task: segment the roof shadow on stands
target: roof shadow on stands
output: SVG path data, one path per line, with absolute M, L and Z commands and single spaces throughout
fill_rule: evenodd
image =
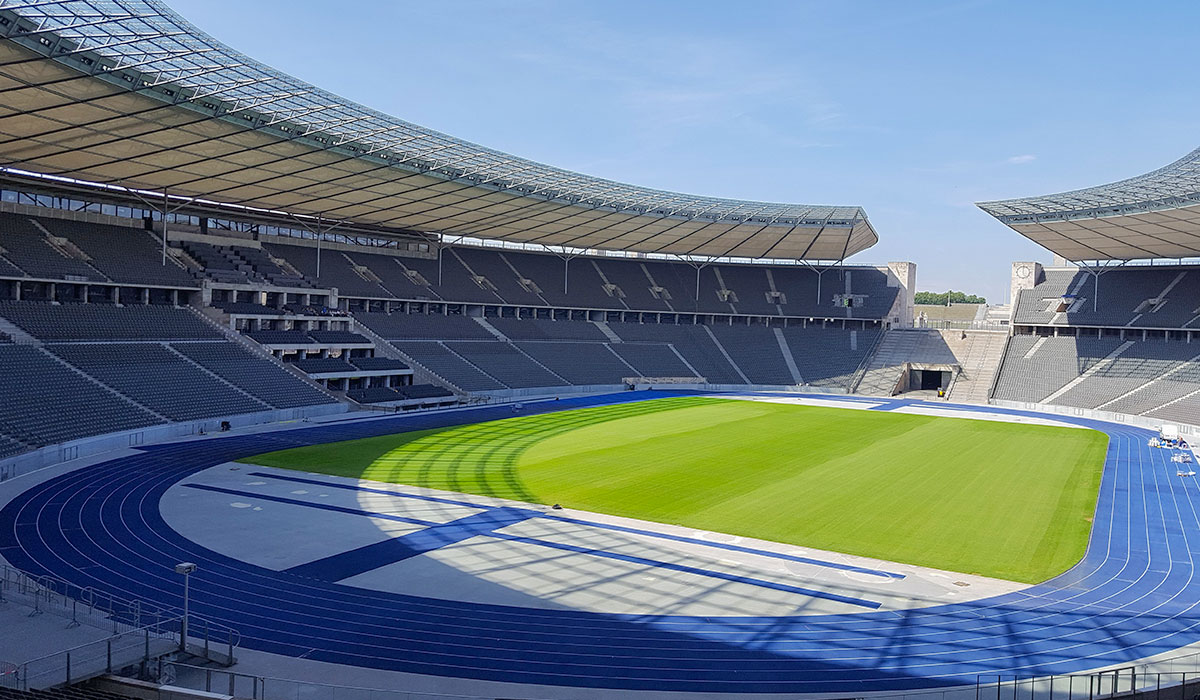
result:
M 1200 266 L 1160 266 L 1154 265 L 1104 269 L 1098 276 L 1085 270 L 1046 270 L 1044 280 L 1031 289 L 1022 290 L 1018 296 L 1013 325 L 1055 325 L 1178 329 L 1190 325 L 1200 317 L 1197 301 L 1200 297 Z

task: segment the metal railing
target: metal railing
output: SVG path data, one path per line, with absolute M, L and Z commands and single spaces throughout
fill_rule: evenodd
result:
M 97 626 L 100 620 L 115 634 L 132 629 L 139 629 L 148 624 L 158 623 L 179 613 L 147 605 L 137 600 L 128 600 L 88 587 L 83 587 L 49 576 L 31 576 L 11 566 L 0 564 L 0 601 L 11 597 L 33 608 L 32 616 L 48 613 L 71 618 L 71 626 L 83 624 Z
M 924 321 L 916 320 L 913 326 L 918 329 L 943 330 L 985 330 L 1006 331 L 1010 328 L 1008 320 L 962 320 L 940 319 L 928 319 Z
M 7 564 L 0 564 L 0 600 L 20 603 L 32 607 L 31 616 L 49 614 L 71 619 L 69 627 L 84 625 L 110 632 L 107 638 L 18 664 L 5 675 L 0 675 L 0 684 L 15 682 L 20 689 L 78 681 L 85 677 L 144 662 L 172 651 L 181 650 L 214 663 L 230 667 L 235 661 L 235 650 L 240 643 L 240 635 L 230 627 L 190 614 L 188 622 L 189 636 L 186 646 L 180 643 L 183 619 L 182 611 L 147 604 L 139 600 L 129 600 L 89 587 L 83 587 L 49 576 L 31 576 Z
M 132 666 L 143 666 L 154 659 L 178 650 L 178 630 L 181 619 L 174 619 L 162 626 L 152 625 L 120 632 L 104 639 L 94 641 L 14 665 L 10 673 L 0 676 L 0 685 L 21 690 L 39 689 L 64 686 Z
M 179 663 L 165 662 L 157 670 L 157 682 L 196 691 L 223 694 L 253 700 L 308 700 L 315 697 L 324 700 L 478 700 L 495 696 L 472 695 L 359 687 L 268 677 Z M 531 696 L 524 696 L 529 700 L 533 700 Z
M 871 700 L 1113 700 L 1117 698 L 1133 698 L 1137 700 L 1191 700 L 1200 690 L 1200 659 L 1196 653 L 1158 662 L 1089 673 L 1030 678 L 999 674 L 978 676 L 975 685 L 891 694 L 870 694 Z M 386 700 L 477 699 L 485 696 L 345 686 L 263 676 L 178 663 L 167 662 L 158 666 L 159 682 L 199 691 L 219 693 L 255 700 L 305 700 L 309 698 L 327 698 L 333 700 Z
M 1024 678 L 1002 675 L 980 676 L 975 689 L 975 700 L 1105 700 L 1117 698 L 1135 698 L 1149 700 L 1190 700 L 1200 689 L 1200 667 L 1196 653 L 1154 663 L 1115 668 L 1089 674 L 1074 674 L 1035 678 Z

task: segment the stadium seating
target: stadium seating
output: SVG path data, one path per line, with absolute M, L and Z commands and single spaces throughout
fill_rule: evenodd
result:
M 216 379 L 185 357 L 158 344 L 146 343 L 91 343 L 46 346 L 54 353 L 71 364 L 154 412 L 172 420 L 177 421 L 269 410 L 270 406 L 254 399 L 225 382 Z
M 745 315 L 877 319 L 889 312 L 898 290 L 887 285 L 887 274 L 873 268 L 837 268 L 821 273 L 800 266 L 692 265 L 661 260 L 573 257 L 494 248 L 451 247 L 443 250 L 441 260 L 338 246 L 322 251 L 319 276 L 315 248 L 273 238 L 259 247 L 214 238 L 174 241 L 165 266 L 160 241 L 144 229 L 3 213 L 0 218 L 0 278 L 63 280 L 57 291 L 33 281 L 25 296 L 79 300 L 67 303 L 0 300 L 0 318 L 47 346 L 13 350 L 25 360 L 53 368 L 46 381 L 90 387 L 84 394 L 121 409 L 71 424 L 49 423 L 41 433 L 0 423 L 0 455 L 102 431 L 256 411 L 322 404 L 335 400 L 278 365 L 231 342 L 202 315 L 172 303 L 199 303 L 199 276 L 207 279 L 213 309 L 230 315 L 279 317 L 294 314 L 347 317 L 347 311 L 322 307 L 330 288 L 351 299 L 354 320 L 391 343 L 417 367 L 466 392 L 619 384 L 626 377 L 702 377 L 714 384 L 794 384 L 799 380 L 835 390 L 846 386 L 879 331 L 747 325 Z M 244 329 L 247 338 L 266 345 L 304 346 L 373 344 L 355 330 L 285 330 L 287 321 L 267 321 L 277 328 Z M 408 362 L 382 357 L 343 358 L 298 357 L 295 369 L 315 374 L 406 371 Z M 380 397 L 446 398 L 445 388 L 373 387 L 349 388 L 364 402 L 389 400 Z M 68 411 L 73 401 L 61 390 L 44 402 L 47 411 Z M 834 303 L 834 296 L 848 291 L 866 300 L 851 309 Z M 315 301 L 281 287 L 317 290 Z M 415 302 L 388 314 L 389 299 Z M 0 292 L 10 298 L 25 290 L 6 285 Z M 722 315 L 698 320 L 687 315 L 698 311 Z M 12 339 L 0 333 L 0 350 L 13 347 Z M 6 367 L 0 372 L 8 381 L 18 381 Z M 609 321 L 588 321 L 600 311 Z
M 259 343 L 266 344 L 291 345 L 309 345 L 314 343 L 313 339 L 304 331 L 298 330 L 261 330 L 257 331 L 250 331 L 246 335 L 253 340 Z
M 568 383 L 536 361 L 527 350 L 523 351 L 513 344 L 495 341 L 448 341 L 443 345 L 509 388 L 522 388 L 564 386 Z
M 42 302 L 22 302 L 0 301 L 0 316 L 12 322 L 31 335 L 46 341 L 131 340 L 198 340 L 223 338 L 220 333 L 187 309 L 146 305 L 120 307 L 92 304 L 53 304 Z
M 451 398 L 455 395 L 444 387 L 428 384 L 415 384 L 413 385 L 403 386 L 396 389 L 405 399 L 423 399 L 446 398 Z
M 335 330 L 311 330 L 306 333 L 311 338 L 318 343 L 327 344 L 368 344 L 371 342 L 362 335 L 349 331 Z
M 334 400 L 262 357 L 256 357 L 225 339 L 223 334 L 191 310 L 166 306 L 136 305 L 126 306 L 0 301 L 0 317 L 20 328 L 42 346 L 0 342 L 0 396 L 0 457 L 28 449 L 93 435 L 159 424 L 329 403 Z
M 90 258 L 89 263 L 114 282 L 143 285 L 147 284 L 184 287 L 197 287 L 198 283 L 192 274 L 179 265 L 172 256 L 163 257 L 161 245 L 152 234 L 142 229 L 49 218 L 37 219 L 52 234 L 67 238 Z
M 333 399 L 288 373 L 283 369 L 264 359 L 253 355 L 235 344 L 227 342 L 208 343 L 174 343 L 172 347 L 205 368 L 258 399 L 276 408 L 287 408 L 332 403 Z
M 411 314 L 356 313 L 355 318 L 383 338 L 391 340 L 396 339 L 478 340 L 494 340 L 496 337 L 471 318 L 463 316 L 451 316 Z
M 599 343 L 566 342 L 554 343 L 520 342 L 515 344 L 524 352 L 571 384 L 580 385 L 620 384 L 623 378 L 638 374 L 607 347 L 607 345 Z
M 230 253 L 248 264 L 258 279 L 277 286 L 299 288 L 308 288 L 316 286 L 303 276 L 294 274 L 284 269 L 277 264 L 268 253 L 258 248 L 235 246 L 230 249 Z
M 105 275 L 82 259 L 71 257 L 53 246 L 45 233 L 35 225 L 34 220 L 28 217 L 7 213 L 0 213 L 0 250 L 11 266 L 16 268 L 26 276 L 37 278 L 103 281 L 107 279 Z
M 410 369 L 407 365 L 400 361 L 385 357 L 352 357 L 347 360 L 360 370 L 371 371 L 404 370 Z
M 443 343 L 427 341 L 397 341 L 392 343 L 406 355 L 434 374 L 462 390 L 470 392 L 502 390 L 508 388 L 497 380 L 449 349 Z
M 608 338 L 594 323 L 583 321 L 557 321 L 534 319 L 488 318 L 487 322 L 511 340 L 576 340 L 605 342 Z
M 1038 337 L 1025 335 L 1011 337 L 993 398 L 1024 402 L 1040 402 L 1095 365 L 1122 345 L 1122 340 L 1110 338 Z
M 325 358 L 315 358 L 299 359 L 294 362 L 295 366 L 305 372 L 310 374 L 319 373 L 334 373 L 353 372 L 357 369 L 344 359 L 327 357 Z
M 422 400 L 423 404 L 431 401 L 439 403 L 443 400 L 454 399 L 454 394 L 444 388 L 426 384 L 392 387 L 370 387 L 347 390 L 347 397 L 359 403 L 379 403 Z
M 624 362 L 637 370 L 634 376 L 651 377 L 694 377 L 698 374 L 686 365 L 680 357 L 669 345 L 645 343 L 616 343 L 609 346 Z
M 202 266 L 205 275 L 216 282 L 221 282 L 239 284 L 249 284 L 253 281 L 251 276 L 252 270 L 249 264 L 235 256 L 226 247 L 195 241 L 184 241 L 181 246 L 185 252 Z
M 1200 421 L 1200 345 L 1177 340 L 1153 339 L 1122 340 L 1114 337 L 1042 337 L 1016 334 L 1010 340 L 994 394 L 995 399 L 1087 408 L 1196 424 Z
M 685 325 L 610 323 L 609 328 L 625 341 L 643 341 L 669 343 L 680 353 L 685 361 L 710 383 L 721 384 L 734 384 L 747 383 L 725 357 L 709 335 L 705 327 Z
M 54 355 L 42 349 L 20 345 L 0 345 L 0 394 L 5 398 L 0 403 L 0 425 L 5 435 L 32 447 L 46 445 L 104 433 L 158 424 L 166 422 L 56 360 Z
M 444 249 L 440 266 L 435 259 L 379 254 L 365 251 L 323 250 L 320 279 L 316 275 L 316 249 L 280 241 L 263 244 L 272 256 L 283 258 L 320 286 L 337 288 L 343 296 L 460 302 L 464 303 L 669 312 L 842 317 L 877 319 L 887 315 L 899 291 L 887 284 L 887 274 L 875 268 L 836 268 L 820 273 L 821 293 L 818 298 L 818 271 L 798 266 L 710 265 L 699 270 L 700 290 L 697 298 L 697 270 L 689 264 L 614 258 L 576 257 L 567 262 L 554 255 L 509 250 L 456 247 Z M 842 292 L 863 296 L 864 304 L 850 309 L 834 304 L 834 296 Z
M 808 328 L 790 327 L 782 330 L 784 338 L 791 350 L 797 368 L 806 383 L 814 386 L 833 389 L 849 389 L 854 374 L 864 362 L 882 331 L 877 329 L 853 330 L 849 331 L 835 328 Z
M 761 326 L 730 326 L 718 324 L 710 327 L 717 339 L 740 367 L 750 383 L 765 384 L 792 385 L 800 383 L 790 372 L 773 329 Z
M 1046 269 L 1044 281 L 1032 288 L 1021 291 L 1017 299 L 1013 321 L 1014 325 L 1039 325 L 1153 328 L 1200 328 L 1200 266 L 1133 266 L 1103 271 L 1097 279 L 1090 272 L 1071 269 Z

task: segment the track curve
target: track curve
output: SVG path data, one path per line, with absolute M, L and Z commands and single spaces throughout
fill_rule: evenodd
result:
M 1194 572 L 1200 548 L 1200 491 L 1194 479 L 1178 478 L 1166 451 L 1147 447 L 1148 429 L 1054 415 L 1056 419 L 1109 433 L 1110 441 L 1088 552 L 1077 566 L 1055 579 L 1011 594 L 969 602 L 898 611 L 795 617 L 742 617 L 628 616 L 477 604 L 378 592 L 306 579 L 241 562 L 196 545 L 167 526 L 159 512 L 159 499 L 170 486 L 204 468 L 268 450 L 509 417 L 508 408 L 483 408 L 451 413 L 413 416 L 158 446 L 49 479 L 22 492 L 0 511 L 0 555 L 23 570 L 170 607 L 180 598 L 174 563 L 187 560 L 201 564 L 192 578 L 193 613 L 239 629 L 245 646 L 267 652 L 380 669 L 496 681 L 583 687 L 701 692 L 844 693 L 973 684 L 978 674 L 1016 674 L 1029 677 L 1073 672 L 1145 658 L 1200 641 L 1200 585 Z M 677 395 L 682 392 L 642 392 L 526 405 L 526 414 Z M 957 407 L 1011 414 L 1040 415 L 991 407 Z

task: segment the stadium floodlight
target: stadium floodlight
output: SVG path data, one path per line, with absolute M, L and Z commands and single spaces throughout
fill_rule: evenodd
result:
M 174 569 L 176 573 L 184 576 L 183 616 L 181 620 L 180 633 L 180 652 L 186 652 L 186 646 L 188 634 L 189 602 L 189 589 L 190 575 L 196 571 L 198 567 L 195 563 L 189 562 L 183 562 L 175 565 Z

